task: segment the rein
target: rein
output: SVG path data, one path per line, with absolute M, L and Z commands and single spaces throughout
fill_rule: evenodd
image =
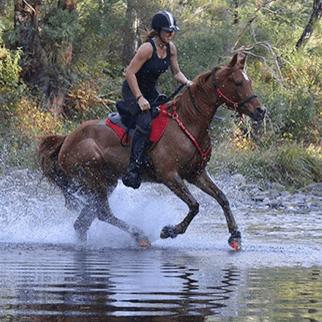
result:
M 200 110 L 196 103 L 193 95 L 189 86 L 188 89 L 191 101 L 195 109 L 200 113 Z
M 176 104 L 172 104 L 173 111 L 172 113 L 167 110 L 163 110 L 163 113 L 168 116 L 175 120 L 178 124 L 179 126 L 191 140 L 194 144 L 199 152 L 201 156 L 201 162 L 200 167 L 202 168 L 205 166 L 209 159 L 211 152 L 212 147 L 211 143 L 210 145 L 206 152 L 203 151 L 195 138 L 189 131 L 181 121 L 178 116 L 178 114 L 176 108 Z

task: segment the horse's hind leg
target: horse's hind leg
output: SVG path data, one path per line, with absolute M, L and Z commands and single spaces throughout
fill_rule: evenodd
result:
M 141 229 L 137 228 L 136 226 L 127 224 L 126 222 L 114 216 L 108 204 L 108 202 L 100 204 L 98 211 L 98 219 L 105 222 L 117 227 L 130 234 L 133 239 L 141 246 L 150 246 L 150 243 L 148 238 Z
M 141 246 L 150 246 L 150 243 L 148 237 L 144 235 L 144 232 L 138 228 L 132 225 L 127 224 L 126 222 L 114 216 L 111 211 L 108 205 L 108 201 L 101 201 L 86 205 L 82 210 L 79 216 L 74 224 L 74 228 L 76 232 L 78 239 L 82 242 L 86 242 L 87 238 L 87 233 L 92 223 L 96 218 L 117 227 L 130 234 L 135 241 Z
M 228 242 L 230 246 L 237 250 L 241 250 L 241 235 L 239 231 L 230 207 L 229 202 L 227 198 L 223 192 L 219 189 L 213 181 L 208 174 L 208 173 L 205 169 L 200 175 L 196 177 L 192 183 L 205 192 L 214 198 L 215 198 L 222 208 L 227 222 L 228 229 L 231 234 L 230 238 L 229 238 Z
M 87 238 L 87 232 L 95 218 L 98 216 L 95 212 L 94 206 L 92 204 L 88 204 L 81 210 L 80 214 L 76 220 L 74 224 L 74 228 L 78 239 L 82 242 L 86 242 Z

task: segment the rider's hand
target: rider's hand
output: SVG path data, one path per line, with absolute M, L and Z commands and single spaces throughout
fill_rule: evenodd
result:
M 150 109 L 150 105 L 148 101 L 142 96 L 141 96 L 138 101 L 138 104 L 141 110 L 144 111 L 148 110 Z
M 188 80 L 187 80 L 185 84 L 186 87 L 190 87 L 193 83 L 192 81 Z

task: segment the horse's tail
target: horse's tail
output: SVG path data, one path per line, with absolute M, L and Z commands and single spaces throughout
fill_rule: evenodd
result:
M 42 139 L 38 147 L 37 154 L 39 163 L 43 173 L 45 177 L 46 177 L 51 181 L 57 184 L 61 189 L 66 185 L 68 180 L 66 175 L 63 171 L 59 165 L 58 159 L 58 155 L 63 144 L 67 136 L 49 135 Z

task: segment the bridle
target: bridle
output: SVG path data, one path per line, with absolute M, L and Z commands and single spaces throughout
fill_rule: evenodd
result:
M 182 122 L 179 118 L 177 111 L 177 107 L 176 104 L 171 104 L 173 111 L 174 112 L 170 112 L 166 109 L 163 110 L 163 113 L 169 117 L 171 117 L 177 122 L 179 126 L 194 144 L 200 154 L 201 158 L 199 169 L 196 173 L 196 175 L 202 171 L 204 167 L 210 159 L 211 154 L 212 144 L 210 144 L 206 151 L 203 151 L 197 141 Z M 242 117 L 241 107 L 253 99 L 257 97 L 256 95 L 252 95 L 245 99 L 239 102 L 235 102 L 224 95 L 221 91 L 217 82 L 215 74 L 220 68 L 218 67 L 213 69 L 212 74 L 214 87 L 219 99 L 221 97 L 228 103 L 232 105 L 233 107 L 239 114 Z M 196 110 L 200 113 L 200 109 L 197 104 L 189 86 L 188 89 L 191 101 Z M 218 99 L 216 105 L 220 106 L 219 105 Z M 180 91 L 181 87 L 179 90 Z
M 221 67 L 217 67 L 213 69 L 212 74 L 214 87 L 216 92 L 218 96 L 218 98 L 222 97 L 227 103 L 231 104 L 233 109 L 236 109 L 240 116 L 242 115 L 241 111 L 241 107 L 245 104 L 252 100 L 253 99 L 258 97 L 256 95 L 252 95 L 246 98 L 239 102 L 234 101 L 225 96 L 222 92 L 219 87 L 219 85 L 216 79 L 216 73 L 220 68 Z M 217 104 L 219 107 L 219 104 L 217 100 Z

